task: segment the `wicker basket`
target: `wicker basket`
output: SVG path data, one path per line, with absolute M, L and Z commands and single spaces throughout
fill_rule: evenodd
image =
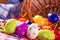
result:
M 53 12 L 58 14 L 56 15 L 60 15 L 60 0 L 24 0 L 21 11 L 21 16 L 25 17 L 26 18 L 27 18 L 32 21 L 32 17 L 36 15 L 42 15 L 43 17 L 47 17 L 46 16 L 49 12 Z
M 0 0 L 0 3 L 7 3 L 8 0 Z

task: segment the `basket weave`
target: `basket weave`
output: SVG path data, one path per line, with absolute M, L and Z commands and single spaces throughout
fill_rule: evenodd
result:
M 0 3 L 7 3 L 8 0 L 0 0 Z
M 42 15 L 43 17 L 47 17 L 46 16 L 49 12 L 53 12 L 57 14 L 58 15 L 60 15 L 60 0 L 24 0 L 21 11 L 21 16 L 25 17 L 26 18 L 27 18 L 32 21 L 32 17 L 36 15 Z

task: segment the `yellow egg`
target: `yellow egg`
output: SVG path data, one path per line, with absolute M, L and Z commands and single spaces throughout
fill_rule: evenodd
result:
M 44 17 L 37 15 L 33 17 L 33 21 L 39 25 L 43 25 L 46 26 L 50 25 L 50 21 L 46 18 L 42 18 Z
M 33 17 L 33 21 L 38 24 L 40 25 L 43 24 L 42 22 L 44 18 L 41 16 L 37 15 Z

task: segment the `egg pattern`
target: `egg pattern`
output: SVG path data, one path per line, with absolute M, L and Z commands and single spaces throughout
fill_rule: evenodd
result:
M 31 39 L 35 39 L 37 37 L 38 33 L 38 25 L 34 23 L 30 25 L 27 30 L 27 37 Z

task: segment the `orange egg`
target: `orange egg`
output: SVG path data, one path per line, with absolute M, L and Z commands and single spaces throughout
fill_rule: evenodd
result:
M 44 17 L 37 15 L 33 17 L 33 21 L 38 24 L 41 25 L 47 26 L 50 25 L 50 21 L 46 18 L 42 18 Z
M 49 20 L 46 18 L 44 18 L 43 23 L 44 21 L 44 26 L 47 26 L 51 24 Z

